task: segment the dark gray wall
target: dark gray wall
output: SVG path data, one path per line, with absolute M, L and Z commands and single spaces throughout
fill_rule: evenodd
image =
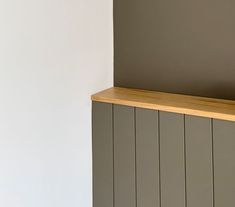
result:
M 235 1 L 229 0 L 114 0 L 114 21 L 115 43 L 115 86 L 138 88 L 170 92 L 196 95 L 230 99 L 235 99 L 235 14 L 234 10 L 235 6 Z

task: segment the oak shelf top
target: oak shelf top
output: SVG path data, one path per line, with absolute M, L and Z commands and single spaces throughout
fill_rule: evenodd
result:
M 235 121 L 235 101 L 229 100 L 218 99 L 201 97 L 195 96 L 184 95 L 168 93 L 154 91 L 135 89 L 117 87 L 113 87 L 95 94 L 91 96 L 92 101 L 116 104 L 134 107 L 170 112 L 183 114 L 187 115 L 191 115 L 218 119 L 230 121 Z

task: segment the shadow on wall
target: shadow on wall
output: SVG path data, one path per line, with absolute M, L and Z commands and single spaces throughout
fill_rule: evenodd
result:
M 207 87 L 203 84 L 195 84 L 195 83 L 190 85 L 188 82 L 187 86 L 189 87 L 185 87 L 186 84 L 180 88 L 175 88 L 170 86 L 167 88 L 160 85 L 156 90 L 156 85 L 151 84 L 153 83 L 145 84 L 144 86 L 140 84 L 140 82 L 136 81 L 138 82 L 129 82 L 128 85 L 125 81 L 123 84 L 115 84 L 115 86 L 120 87 L 130 88 L 147 90 L 158 91 L 162 92 L 179 94 L 188 95 L 198 96 L 211 98 L 224 99 L 231 100 L 235 100 L 235 86 L 232 82 L 231 84 L 225 83 L 218 83 L 215 87 L 216 83 L 213 87 Z M 192 95 L 191 87 L 197 85 L 198 85 L 197 91 L 194 90 L 194 92 Z M 185 90 L 180 90 L 183 89 Z
M 214 94 L 214 97 L 221 97 L 222 99 L 226 99 L 235 100 L 235 86 L 234 84 L 230 84 L 224 83 L 220 85 L 218 85 L 218 87 L 211 88 L 210 92 L 208 93 L 213 94 Z

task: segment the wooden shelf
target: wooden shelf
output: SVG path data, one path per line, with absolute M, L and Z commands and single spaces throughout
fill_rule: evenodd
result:
M 230 121 L 235 121 L 235 101 L 219 99 L 208 98 L 193 96 L 175 94 L 144 90 L 123 88 L 115 87 L 111 88 L 103 91 L 93 95 L 90 98 L 94 101 L 108 103 L 137 107 L 155 110 L 159 110 L 169 112 L 205 117 L 219 119 Z

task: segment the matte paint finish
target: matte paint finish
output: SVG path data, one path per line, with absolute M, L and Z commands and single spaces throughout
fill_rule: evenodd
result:
M 100 207 L 199 207 L 218 207 L 222 206 L 229 207 L 233 207 L 235 203 L 234 197 L 235 187 L 235 122 L 231 122 L 165 112 L 103 103 L 93 102 L 93 207 Z
M 192 116 L 185 116 L 185 132 L 186 154 L 186 181 L 187 203 L 187 207 L 213 207 L 213 178 L 212 147 L 212 132 L 211 119 Z
M 213 127 L 214 125 L 214 164 L 215 172 L 214 176 L 215 188 L 215 207 L 221 207 L 219 206 L 230 207 L 234 207 L 235 205 L 235 167 L 235 122 L 231 122 L 225 121 L 214 120 Z
M 225 0 L 224 1 L 218 0 L 214 1 L 208 0 L 114 0 L 114 58 L 115 66 L 114 70 L 115 86 L 146 89 L 176 93 L 180 93 L 219 98 L 235 99 L 235 43 L 234 39 L 235 33 L 234 21 L 235 17 L 235 1 Z
M 160 176 L 161 182 L 161 207 L 185 207 L 185 168 L 184 145 L 184 116 L 179 114 L 164 112 L 160 112 L 160 172 L 161 178 Z
M 148 110 L 144 109 L 136 108 L 136 159 L 137 191 L 137 207 L 160 207 L 159 188 L 160 187 L 159 182 L 159 145 L 158 141 L 159 137 L 158 122 L 158 111 Z
M 114 105 L 114 179 L 115 207 L 136 207 L 136 187 L 135 180 L 136 182 L 135 167 L 135 130 L 134 111 L 134 107 L 128 107 L 124 106 Z
M 93 102 L 92 109 L 92 121 L 93 137 L 92 141 L 93 159 L 93 207 L 113 207 L 113 138 L 112 134 L 113 130 L 112 125 L 112 104 L 108 104 Z

